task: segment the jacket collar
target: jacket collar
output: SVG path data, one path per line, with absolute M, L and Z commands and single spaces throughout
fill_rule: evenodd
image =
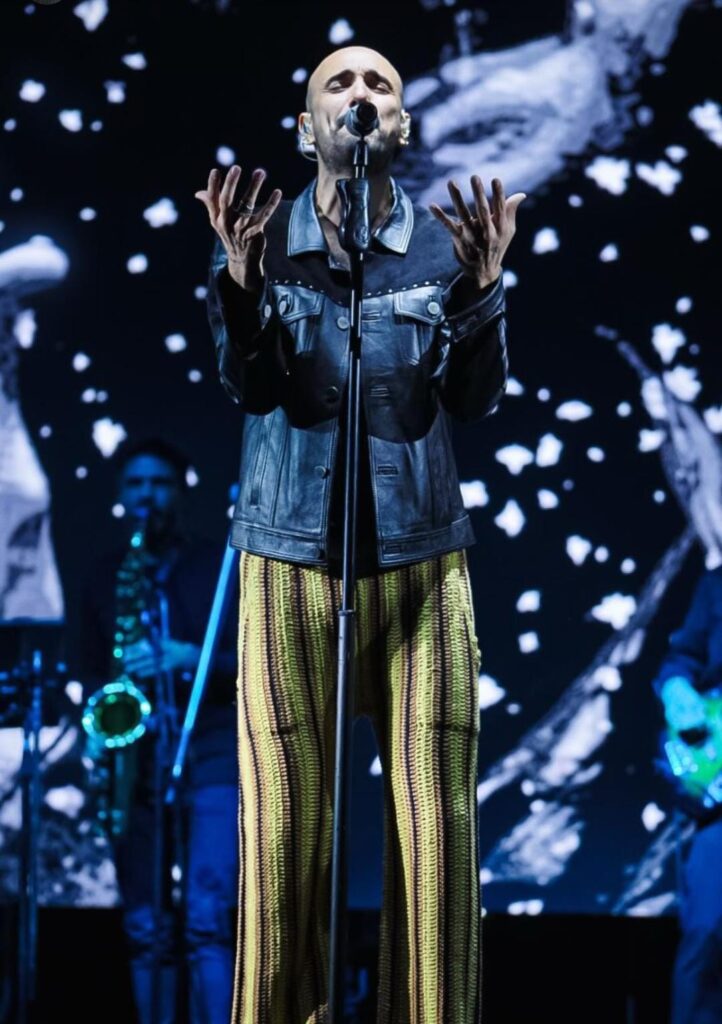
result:
M 327 244 L 317 215 L 315 203 L 315 191 L 316 183 L 314 179 L 294 202 L 289 222 L 288 235 L 288 256 L 293 257 L 305 252 L 314 251 L 327 252 Z M 404 255 L 407 251 L 414 223 L 413 207 L 409 198 L 400 186 L 391 177 L 392 203 L 390 213 L 382 225 L 373 232 L 374 240 L 390 251 Z

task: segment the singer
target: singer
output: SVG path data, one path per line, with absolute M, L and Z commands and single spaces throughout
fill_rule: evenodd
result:
M 452 213 L 415 206 L 389 173 L 394 156 L 411 135 L 401 79 L 391 63 L 371 49 L 352 47 L 333 52 L 312 74 L 298 128 L 299 150 L 317 163 L 316 177 L 294 202 L 283 201 L 278 189 L 258 203 L 266 172 L 256 169 L 244 187 L 238 165 L 222 177 L 214 168 L 200 198 L 218 237 L 211 267 L 210 317 L 223 385 L 245 412 L 240 496 L 235 509 L 232 536 L 241 553 L 238 701 L 243 853 L 234 1024 L 319 1024 L 327 1019 L 327 920 L 333 777 L 335 667 L 344 467 L 343 401 L 348 360 L 349 260 L 338 240 L 342 209 L 335 182 L 350 177 L 356 132 L 373 103 L 379 123 L 368 136 L 372 247 L 366 258 L 362 353 L 363 455 L 359 477 L 356 712 L 370 715 L 376 731 L 385 781 L 385 882 L 381 931 L 378 1019 L 381 1024 L 475 1024 L 480 1014 L 480 902 L 477 843 L 478 650 L 465 554 L 474 537 L 462 502 L 451 444 L 450 415 L 469 422 L 493 411 L 506 388 L 507 368 L 502 260 L 513 236 L 522 192 L 506 199 L 501 182 L 494 179 L 489 200 L 479 177 L 472 177 L 470 206 L 455 181 L 448 184 Z

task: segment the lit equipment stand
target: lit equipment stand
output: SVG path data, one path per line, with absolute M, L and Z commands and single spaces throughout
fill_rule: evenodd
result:
M 18 777 L 21 793 L 22 823 L 19 853 L 17 963 L 14 1017 L 15 1024 L 30 1024 L 37 1019 L 38 898 L 39 894 L 38 859 L 43 792 L 41 775 L 43 754 L 40 748 L 40 737 L 45 715 L 45 698 L 49 691 L 57 691 L 66 679 L 66 666 L 56 660 L 62 622 L 57 620 L 14 619 L 1 623 L 0 647 L 5 648 L 9 641 L 16 650 L 16 666 L 9 671 L 0 671 L 0 726 L 21 724 L 23 732 L 22 759 Z M 4 1017 L 5 1000 L 0 1015 Z
M 372 103 L 364 102 L 353 107 L 346 116 L 346 128 L 358 138 L 354 154 L 354 178 L 338 180 L 337 186 L 342 202 L 342 220 L 339 229 L 339 242 L 350 257 L 351 294 L 348 379 L 344 414 L 346 430 L 343 554 L 342 559 L 342 598 L 339 617 L 335 765 L 331 881 L 329 999 L 329 1024 L 343 1024 L 347 929 L 347 824 L 350 789 L 351 734 L 353 715 L 356 613 L 355 605 L 356 559 L 361 392 L 360 381 L 362 338 L 362 301 L 364 286 L 364 256 L 370 246 L 371 238 L 369 208 L 368 151 L 366 136 L 378 127 L 378 111 Z

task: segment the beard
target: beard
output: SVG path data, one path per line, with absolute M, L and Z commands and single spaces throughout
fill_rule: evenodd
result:
M 316 141 L 317 157 L 329 170 L 340 177 L 348 175 L 352 171 L 354 154 L 358 140 L 344 129 L 332 133 L 330 137 Z M 370 175 L 377 175 L 387 171 L 392 164 L 398 150 L 398 139 L 389 135 L 384 135 L 377 129 L 367 137 L 369 159 L 368 170 Z

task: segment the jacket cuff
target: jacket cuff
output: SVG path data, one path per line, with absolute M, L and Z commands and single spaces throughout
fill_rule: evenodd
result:
M 448 324 L 451 330 L 452 342 L 458 342 L 477 331 L 492 319 L 504 313 L 505 307 L 505 294 L 502 275 L 492 284 L 480 292 L 466 275 L 460 274 L 452 283 L 444 295 L 444 305 Z
M 244 347 L 250 339 L 265 327 L 271 316 L 270 290 L 266 279 L 260 295 L 245 291 L 232 280 L 228 272 L 227 264 L 223 264 L 214 273 L 216 290 L 222 317 L 230 338 Z
M 228 340 L 233 349 L 243 355 L 251 355 L 257 349 L 259 336 L 269 320 L 272 312 L 268 283 L 265 279 L 259 296 L 245 291 L 230 278 L 227 263 L 214 268 L 213 282 L 218 308 Z

